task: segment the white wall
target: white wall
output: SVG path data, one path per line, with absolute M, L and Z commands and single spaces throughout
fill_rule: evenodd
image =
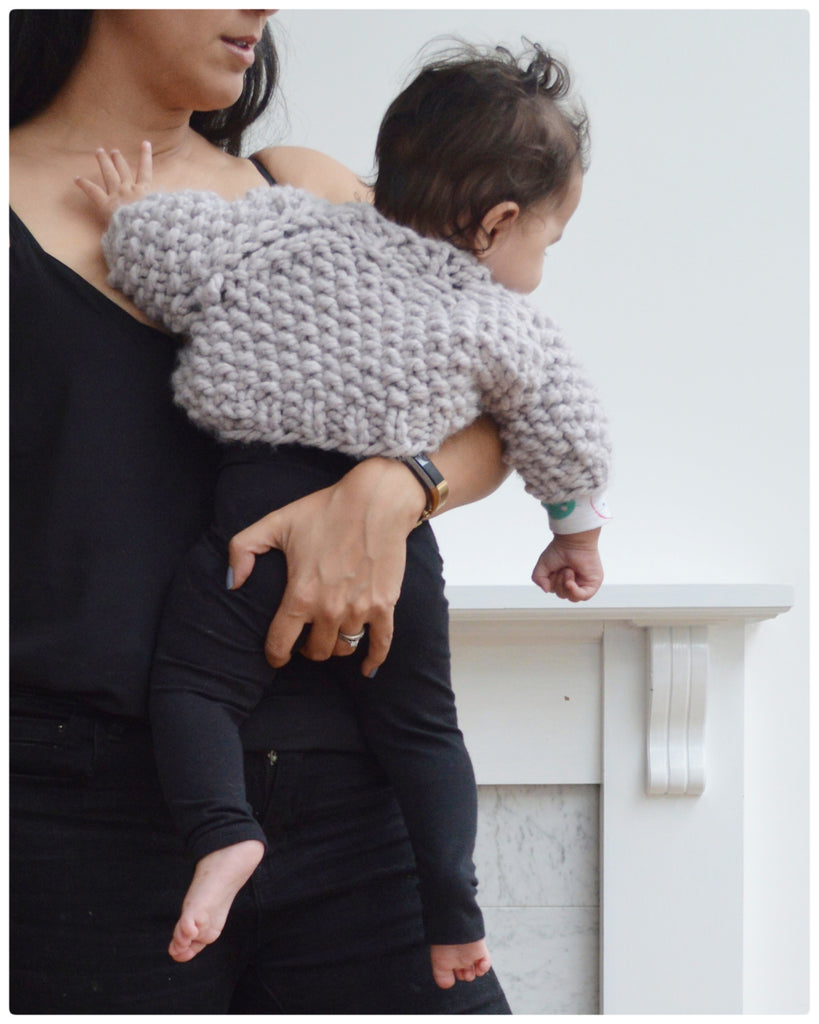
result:
M 808 16 L 806 11 L 295 11 L 281 12 L 273 21 L 282 53 L 289 128 L 280 119 L 264 138 L 323 149 L 364 175 L 371 171 L 375 136 L 382 112 L 411 69 L 417 49 L 442 32 L 516 47 L 521 35 L 538 41 L 569 61 L 592 118 L 592 162 L 579 212 L 550 258 L 537 300 L 563 327 L 606 400 L 616 447 L 616 474 L 610 493 L 616 519 L 603 538 L 608 582 L 614 583 L 786 583 L 796 588 L 797 605 L 787 616 L 754 629 L 747 686 L 746 1012 L 800 1012 L 807 1009 L 808 570 L 807 565 L 808 388 L 807 167 Z M 543 513 L 513 480 L 489 500 L 437 521 L 450 584 L 524 583 L 547 537 Z

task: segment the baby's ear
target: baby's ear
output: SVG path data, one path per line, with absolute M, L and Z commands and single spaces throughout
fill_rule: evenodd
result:
M 475 248 L 479 256 L 487 254 L 494 246 L 502 241 L 519 217 L 521 212 L 519 205 L 513 201 L 504 201 L 492 207 L 483 218 L 479 230 Z

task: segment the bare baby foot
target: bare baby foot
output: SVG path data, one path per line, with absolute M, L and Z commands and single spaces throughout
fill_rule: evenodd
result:
M 168 951 L 171 957 L 178 962 L 190 962 L 205 946 L 214 943 L 221 933 L 234 898 L 258 865 L 264 853 L 264 846 L 259 840 L 248 840 L 214 851 L 197 862 L 193 878 L 185 897 L 179 920 L 176 925 Z
M 484 939 L 472 943 L 456 945 L 434 945 L 430 947 L 433 976 L 437 985 L 443 989 L 451 988 L 457 980 L 464 981 L 471 981 L 486 974 L 491 966 L 491 958 Z

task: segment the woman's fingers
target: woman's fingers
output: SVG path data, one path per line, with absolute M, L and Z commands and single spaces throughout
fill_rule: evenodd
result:
M 264 651 L 266 659 L 273 668 L 280 668 L 286 664 L 296 650 L 303 651 L 303 643 L 306 638 L 305 631 L 311 628 L 309 624 L 305 622 L 303 614 L 296 612 L 288 608 L 284 599 L 269 627 L 264 646 Z
M 299 648 L 300 653 L 311 660 L 322 661 L 327 660 L 334 652 L 338 639 L 338 620 L 334 618 L 327 618 L 319 611 L 313 613 L 313 621 L 309 623 L 310 629 L 303 643 Z
M 406 537 L 417 519 L 418 486 L 405 468 L 386 460 L 373 459 L 358 464 L 338 482 L 286 505 L 235 536 L 231 542 L 229 557 L 233 574 L 232 589 L 241 586 L 252 570 L 254 558 L 275 547 L 283 552 L 287 562 L 287 587 L 267 633 L 264 653 L 272 666 L 280 667 L 288 661 L 297 642 L 302 655 L 313 660 L 349 655 L 361 645 L 363 651 L 362 672 L 369 677 L 386 658 L 393 636 L 393 613 L 401 588 L 406 557 Z M 366 623 L 368 634 L 354 645 L 342 639 L 340 632 L 355 638 Z M 409 495 L 404 497 L 399 485 L 406 484 Z
M 343 657 L 354 654 L 361 644 L 366 646 L 367 628 L 364 623 L 353 627 L 344 621 L 336 633 L 332 654 Z
M 392 643 L 394 628 L 394 604 L 372 614 L 368 628 L 367 651 L 361 667 L 362 674 L 371 678 L 387 657 Z
M 265 657 L 272 666 L 278 668 L 287 663 L 295 650 L 311 660 L 322 661 L 334 656 L 343 657 L 356 653 L 360 646 L 366 651 L 361 667 L 362 674 L 371 677 L 387 657 L 393 639 L 393 606 L 372 610 L 370 623 L 355 630 L 341 627 L 338 617 L 321 617 L 314 611 L 300 610 L 289 601 L 286 594 L 268 630 L 265 645 Z M 342 633 L 351 638 L 360 637 L 354 644 L 343 638 Z M 311 614 L 315 621 L 310 621 Z
M 272 549 L 283 549 L 283 534 L 280 526 L 281 520 L 277 512 L 272 512 L 235 535 L 230 541 L 228 550 L 229 566 L 227 584 L 228 589 L 237 589 L 241 587 L 253 571 L 256 556 L 263 554 Z

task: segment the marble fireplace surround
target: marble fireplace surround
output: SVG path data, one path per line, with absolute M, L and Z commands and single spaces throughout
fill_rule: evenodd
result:
M 449 587 L 454 678 L 461 722 L 481 786 L 600 786 L 600 1011 L 604 1013 L 740 1013 L 743 1006 L 743 799 L 746 626 L 786 612 L 794 602 L 792 588 L 774 585 L 610 585 L 586 605 L 571 605 L 543 595 L 533 586 Z

